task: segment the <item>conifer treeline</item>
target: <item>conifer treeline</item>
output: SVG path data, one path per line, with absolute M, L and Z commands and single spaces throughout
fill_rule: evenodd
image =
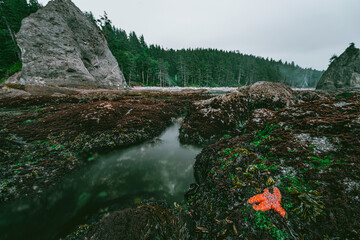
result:
M 127 81 L 131 85 L 182 86 L 234 86 L 249 85 L 258 81 L 265 81 L 282 82 L 294 87 L 315 87 L 323 72 L 308 68 L 304 69 L 294 64 L 294 62 L 290 63 L 257 57 L 250 55 L 246 55 L 233 51 L 227 51 L 212 49 L 184 49 L 180 50 L 166 49 L 156 45 L 147 45 L 142 34 L 139 38 L 133 31 L 128 34 L 123 30 L 116 28 L 108 18 L 106 13 L 101 18 L 96 20 L 92 13 L 86 13 L 90 19 L 102 29 L 108 42 L 109 47 L 119 64 L 120 68 L 123 72 Z
M 143 36 L 138 37 L 133 31 L 128 34 L 123 30 L 113 26 L 106 13 L 99 19 L 95 19 L 92 13 L 84 13 L 104 32 L 110 49 L 117 60 L 121 69 L 125 75 L 126 81 L 132 85 L 175 86 L 235 86 L 248 85 L 258 81 L 267 81 L 282 82 L 294 87 L 315 87 L 323 72 L 311 69 L 303 69 L 293 63 L 289 63 L 242 54 L 238 52 L 212 49 L 184 49 L 180 50 L 166 49 L 156 45 L 147 45 Z M 35 0 L 0 0 L 0 79 L 4 79 L 22 68 L 18 53 L 18 49 L 11 35 L 20 30 L 21 20 L 33 12 L 37 11 L 42 6 Z
M 19 31 L 21 24 L 22 19 L 26 17 L 32 13 L 37 11 L 41 6 L 37 0 L 0 0 L 0 79 L 4 79 L 8 77 L 17 71 L 21 70 L 20 54 L 14 36 L 15 33 Z

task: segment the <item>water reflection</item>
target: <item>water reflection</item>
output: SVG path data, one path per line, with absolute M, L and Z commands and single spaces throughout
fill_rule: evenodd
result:
M 144 199 L 166 199 L 170 201 L 181 201 L 186 190 L 190 183 L 194 182 L 193 175 L 193 165 L 196 155 L 200 152 L 200 148 L 181 145 L 177 139 L 179 126 L 175 124 L 169 128 L 154 143 L 147 143 L 108 154 L 92 165 L 69 177 L 53 189 L 47 195 L 34 199 L 27 199 L 3 206 L 0 210 L 0 225 L 1 239 L 55 239 L 72 230 L 74 226 L 84 221 L 85 217 L 104 210 L 109 206 L 115 204 L 121 207 L 127 207 L 140 202 Z

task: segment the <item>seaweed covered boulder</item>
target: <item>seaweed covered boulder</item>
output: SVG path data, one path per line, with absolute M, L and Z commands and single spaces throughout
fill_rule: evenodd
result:
M 35 116 L 27 116 L 29 115 L 15 117 L 4 124 L 12 133 L 26 140 L 31 141 L 50 139 L 72 149 L 78 149 L 77 152 L 88 152 L 100 150 L 108 150 L 117 147 L 121 147 L 136 143 L 158 134 L 171 122 L 171 118 L 176 116 L 176 111 L 167 104 L 152 99 L 136 100 L 128 99 L 121 102 L 105 101 L 95 101 L 95 102 L 75 104 L 71 103 L 63 103 L 59 104 L 55 107 L 46 107 L 38 111 Z
M 294 91 L 294 102 L 297 103 L 301 103 L 318 100 L 323 100 L 328 99 L 334 97 L 329 92 L 322 90 L 296 90 L 298 91 Z
M 260 109 L 255 109 L 249 117 L 247 121 L 246 128 L 247 131 L 251 130 L 255 130 L 262 129 L 266 126 L 267 122 L 272 119 L 275 115 L 276 111 L 271 110 L 264 108 L 258 108 Z
M 151 202 L 142 204 L 136 208 L 117 211 L 104 217 L 93 225 L 84 225 L 79 227 L 78 230 L 66 237 L 65 240 L 90 239 L 100 239 L 104 240 L 123 239 L 135 240 L 142 239 L 152 240 L 153 239 L 189 239 L 189 235 L 183 221 L 179 217 L 179 213 L 175 212 L 173 207 L 169 206 L 167 203 L 158 201 L 159 202 Z
M 273 110 L 285 107 L 294 104 L 294 98 L 292 89 L 288 86 L 282 83 L 273 82 L 259 81 L 248 87 L 247 94 L 249 99 L 249 103 L 252 109 L 263 108 L 271 109 Z M 239 91 L 243 91 L 242 89 Z
M 207 100 L 194 103 L 192 108 L 185 120 L 180 132 L 180 139 L 182 142 L 189 143 L 201 144 L 215 141 L 228 134 L 232 135 L 237 134 L 241 131 L 251 113 L 254 109 L 263 108 L 275 110 L 294 104 L 294 96 L 291 88 L 282 83 L 266 82 L 257 82 L 251 86 L 247 86 L 240 88 L 235 92 L 215 97 Z
M 195 102 L 192 106 L 180 129 L 180 139 L 182 142 L 199 144 L 217 139 L 233 130 L 234 128 L 239 127 L 245 122 L 248 116 L 247 96 L 239 92 L 234 92 L 205 100 Z
M 315 101 L 294 105 L 275 112 L 274 116 L 268 119 L 264 127 L 260 129 L 248 129 L 247 133 L 239 137 L 220 141 L 203 149 L 194 166 L 196 180 L 199 186 L 187 199 L 186 206 L 194 224 L 193 231 L 197 232 L 198 239 L 360 239 L 360 223 L 354 220 L 360 218 L 360 183 L 360 95 L 356 94 L 349 97 Z

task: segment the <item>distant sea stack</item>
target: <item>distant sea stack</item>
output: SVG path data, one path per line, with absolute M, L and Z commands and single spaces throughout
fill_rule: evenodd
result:
M 351 43 L 349 47 L 339 57 L 335 57 L 328 68 L 322 76 L 318 83 L 316 88 L 319 89 L 330 90 L 340 88 L 360 88 L 360 50 L 355 47 L 354 43 Z
M 23 20 L 21 28 L 16 36 L 22 55 L 22 73 L 20 81 L 21 84 L 42 84 L 81 88 L 101 88 L 114 89 L 123 87 L 126 83 L 123 75 L 116 60 L 109 49 L 104 35 L 98 27 L 92 22 L 82 12 L 71 0 L 54 0 L 49 2 L 46 6 Z

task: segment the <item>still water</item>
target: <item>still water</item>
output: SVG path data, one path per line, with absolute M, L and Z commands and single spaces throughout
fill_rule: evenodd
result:
M 52 188 L 49 192 L 38 198 L 25 199 L 11 203 L 0 208 L 0 239 L 58 239 L 73 231 L 75 226 L 84 223 L 92 216 L 106 212 L 113 207 L 120 208 L 132 207 L 146 199 L 165 199 L 169 202 L 183 200 L 184 193 L 188 188 L 190 183 L 194 182 L 193 173 L 193 166 L 196 155 L 202 150 L 196 147 L 181 145 L 178 140 L 179 125 L 177 123 L 170 127 L 153 143 L 146 143 L 107 154 L 88 166 L 72 175 L 68 176 L 63 182 Z

